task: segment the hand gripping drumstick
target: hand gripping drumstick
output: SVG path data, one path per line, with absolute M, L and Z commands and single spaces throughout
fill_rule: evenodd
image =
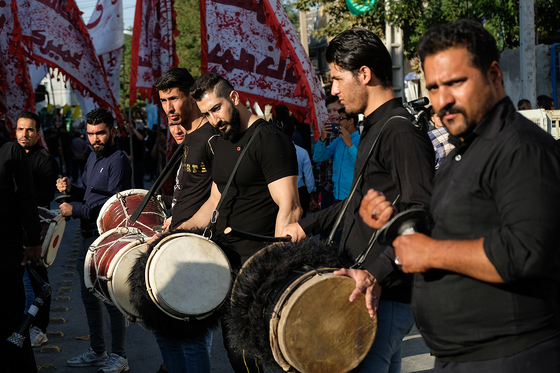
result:
M 25 340 L 24 333 L 28 330 L 36 315 L 40 307 L 43 305 L 46 298 L 51 295 L 51 286 L 40 277 L 32 266 L 28 264 L 27 267 L 28 272 L 35 277 L 38 281 L 42 283 L 42 290 L 40 294 L 35 298 L 32 304 L 27 313 L 26 317 L 17 331 L 12 334 L 7 340 L 9 342 L 21 348 L 23 345 Z
M 284 237 L 275 237 L 260 235 L 248 232 L 235 229 L 231 227 L 227 227 L 224 231 L 224 234 L 228 235 L 232 235 L 241 238 L 253 241 L 268 242 L 290 242 L 292 237 L 288 235 Z

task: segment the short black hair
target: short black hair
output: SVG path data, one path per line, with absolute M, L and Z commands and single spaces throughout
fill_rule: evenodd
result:
M 537 106 L 546 110 L 552 110 L 552 105 L 553 101 L 551 97 L 544 95 L 540 95 L 538 96 L 537 97 Z
M 357 126 L 358 124 L 359 119 L 359 115 L 354 113 L 347 113 L 345 110 L 345 108 L 342 108 L 338 110 L 339 114 L 345 114 L 346 118 L 351 119 L 353 119 L 354 123 L 354 126 Z
M 229 94 L 234 90 L 233 86 L 224 78 L 220 75 L 216 73 L 205 73 L 199 78 L 195 81 L 190 90 L 190 94 L 196 101 L 200 101 L 204 95 L 208 93 L 215 92 L 216 97 L 223 98 L 229 98 Z
M 194 83 L 194 79 L 190 73 L 187 68 L 174 68 L 167 71 L 161 76 L 156 79 L 153 84 L 153 87 L 159 91 L 164 91 L 172 89 L 177 88 L 186 95 L 188 96 L 190 89 Z
M 500 57 L 495 38 L 483 27 L 481 23 L 467 19 L 462 19 L 453 22 L 437 26 L 429 30 L 419 41 L 417 45 L 417 49 L 423 68 L 426 57 L 453 48 L 466 48 L 470 56 L 470 62 L 483 73 L 486 73 L 494 61 L 499 62 Z
M 519 100 L 517 104 L 518 110 L 520 110 L 520 107 L 524 104 L 530 107 L 531 105 L 530 101 L 527 99 L 522 99 L 520 100 Z
M 86 118 L 86 123 L 92 125 L 98 125 L 104 123 L 107 127 L 109 129 L 113 128 L 114 122 L 114 118 L 110 111 L 104 108 L 97 108 L 87 113 Z
M 18 115 L 16 122 L 21 118 L 23 118 L 30 119 L 35 121 L 35 126 L 38 133 L 40 131 L 41 121 L 40 117 L 36 114 L 32 112 L 26 111 L 25 111 Z
M 363 28 L 355 28 L 341 32 L 329 44 L 326 53 L 326 62 L 333 63 L 343 69 L 351 72 L 356 77 L 360 69 L 363 65 L 369 67 L 373 73 L 380 81 L 384 88 L 391 88 L 393 83 L 393 69 L 391 56 L 382 41 L 372 32 Z
M 339 100 L 338 96 L 332 95 L 329 95 L 325 101 L 325 106 L 327 106 L 334 103 L 339 102 Z

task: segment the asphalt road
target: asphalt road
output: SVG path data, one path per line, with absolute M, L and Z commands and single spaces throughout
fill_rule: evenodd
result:
M 63 239 L 56 259 L 49 269 L 49 276 L 52 289 L 51 322 L 48 328 L 48 343 L 34 350 L 37 363 L 40 371 L 55 370 L 61 373 L 90 373 L 97 372 L 97 368 L 74 368 L 66 366 L 66 360 L 77 356 L 89 348 L 87 323 L 84 309 L 80 297 L 80 289 L 76 266 L 77 251 L 80 240 L 78 220 L 69 220 L 67 224 Z M 131 373 L 156 373 L 162 362 L 161 355 L 154 336 L 149 332 L 143 329 L 140 324 L 131 323 L 127 330 L 126 349 Z M 406 337 L 403 346 L 403 357 L 402 372 L 432 372 L 433 358 L 429 356 L 428 350 L 415 327 L 412 332 Z M 211 361 L 212 365 L 212 372 L 219 373 L 232 372 L 222 341 L 220 328 L 214 332 Z M 108 345 L 110 347 L 110 335 L 108 321 L 105 326 Z M 56 204 L 52 203 L 51 208 L 57 208 Z

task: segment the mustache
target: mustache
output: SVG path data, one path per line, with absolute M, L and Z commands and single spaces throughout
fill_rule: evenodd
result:
M 445 107 L 438 111 L 438 115 L 442 120 L 445 115 L 450 114 L 455 114 L 459 113 L 466 117 L 466 113 L 465 109 L 461 106 L 457 105 L 449 105 Z

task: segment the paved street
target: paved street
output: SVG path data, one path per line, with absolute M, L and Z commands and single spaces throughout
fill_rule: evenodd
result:
M 79 220 L 71 220 L 67 222 L 65 233 L 55 262 L 49 269 L 49 275 L 52 288 L 51 323 L 48 329 L 48 335 L 49 343 L 39 348 L 34 349 L 37 362 L 40 370 L 55 370 L 61 373 L 90 373 L 97 372 L 97 368 L 71 368 L 66 366 L 66 360 L 80 354 L 89 348 L 89 341 L 83 339 L 88 336 L 88 331 L 85 313 L 80 297 L 79 284 L 76 268 L 76 259 L 80 236 L 78 232 Z M 162 360 L 155 338 L 138 324 L 132 323 L 127 330 L 127 340 L 126 347 L 131 373 L 154 373 L 158 370 Z M 428 350 L 418 332 L 414 329 L 406 338 L 403 347 L 403 363 L 402 372 L 430 372 L 433 365 L 433 359 L 428 355 Z M 217 330 L 214 334 L 212 352 L 212 372 L 219 373 L 231 372 L 226 352 L 222 343 L 221 331 Z M 106 326 L 106 336 L 110 336 L 107 324 Z M 57 208 L 56 204 L 52 203 L 51 208 Z

